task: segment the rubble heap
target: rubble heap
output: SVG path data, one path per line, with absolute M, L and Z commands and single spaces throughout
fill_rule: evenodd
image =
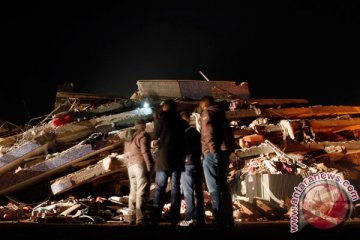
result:
M 107 97 L 88 94 L 58 91 L 54 110 L 46 117 L 36 119 L 33 124 L 22 127 L 4 121 L 0 121 L 0 195 L 1 199 L 0 220 L 16 220 L 58 222 L 95 222 L 128 221 L 131 214 L 127 208 L 126 197 L 115 197 L 125 193 L 119 191 L 120 187 L 128 187 L 127 170 L 121 157 L 123 144 L 126 131 L 133 127 L 135 120 L 142 119 L 147 122 L 147 131 L 152 133 L 153 123 L 153 115 L 161 101 L 168 98 L 174 99 L 178 104 L 178 111 L 193 111 L 191 123 L 198 127 L 199 114 L 197 110 L 198 99 L 205 95 L 211 95 L 227 110 L 226 115 L 232 126 L 237 148 L 231 156 L 230 170 L 228 178 L 233 195 L 234 218 L 245 220 L 261 220 L 284 219 L 289 217 L 288 211 L 292 188 L 304 178 L 319 172 L 334 172 L 351 181 L 355 187 L 359 188 L 360 154 L 360 106 L 309 106 L 309 101 L 302 99 L 251 99 L 247 83 L 236 84 L 229 81 L 144 80 L 139 80 L 138 90 L 131 98 Z M 26 199 L 18 200 L 8 195 L 24 197 L 29 190 L 34 198 L 46 195 L 51 195 L 46 201 L 36 204 L 28 204 Z M 85 186 L 100 187 L 105 197 L 89 197 L 84 197 Z M 206 211 L 207 216 L 212 217 L 211 211 Z M 208 193 L 204 192 L 205 199 L 209 199 Z M 355 215 L 359 213 L 356 207 Z

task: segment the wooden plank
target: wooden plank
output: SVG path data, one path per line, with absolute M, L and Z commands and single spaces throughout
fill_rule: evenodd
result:
M 301 119 L 322 117 L 326 117 L 346 115 L 355 115 L 360 114 L 360 106 L 314 106 L 312 107 L 294 108 L 272 109 L 247 109 L 243 110 L 231 111 L 226 112 L 226 117 L 231 121 L 235 120 L 239 120 L 243 118 L 247 118 L 266 117 L 276 119 Z
M 325 141 L 323 142 L 315 142 L 296 144 L 294 143 L 286 145 L 284 151 L 286 152 L 305 151 L 323 150 L 325 147 L 330 146 L 341 146 L 345 147 L 346 150 L 360 150 L 360 141 L 353 141 L 337 142 L 333 142 Z
M 0 176 L 0 195 L 2 195 L 17 191 L 30 186 L 46 179 L 60 172 L 65 170 L 73 164 L 81 161 L 96 155 L 100 153 L 120 146 L 124 142 L 117 137 L 113 137 L 106 140 L 99 139 L 95 141 L 91 144 L 86 142 L 75 146 L 67 150 L 62 152 L 58 155 L 50 159 L 33 166 L 27 169 L 24 169 L 16 173 Z
M 73 212 L 83 207 L 83 205 L 79 204 L 74 204 L 74 205 L 64 211 L 59 215 L 61 216 L 65 216 L 65 217 L 72 213 Z
M 314 132 L 321 131 L 336 132 L 334 133 L 339 132 L 347 130 L 351 130 L 351 131 L 360 129 L 360 118 L 350 118 L 346 119 L 334 119 L 318 120 L 314 120 L 310 121 L 311 127 L 312 128 Z
M 56 95 L 56 98 L 75 98 L 81 100 L 120 100 L 124 99 L 123 97 L 115 96 L 103 96 L 92 94 L 86 93 L 70 92 L 66 92 L 58 91 Z
M 12 135 L 14 136 L 10 136 L 5 138 L 0 138 L 0 147 L 8 147 L 12 145 L 16 142 L 17 138 L 18 135 Z
M 254 98 L 250 98 L 249 101 L 250 103 L 261 106 L 274 106 L 293 105 L 305 105 L 309 104 L 309 101 L 305 99 L 264 99 Z
M 122 165 L 115 169 L 112 170 L 104 168 L 102 160 L 96 164 L 92 165 L 80 170 L 52 181 L 51 188 L 53 195 L 57 195 L 68 191 L 74 188 L 78 187 L 106 176 L 121 172 L 124 172 L 124 175 L 127 176 L 127 169 L 125 165 Z

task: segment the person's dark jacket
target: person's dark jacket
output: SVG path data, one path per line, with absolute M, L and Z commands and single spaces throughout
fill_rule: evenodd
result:
M 130 142 L 125 142 L 125 146 L 124 153 L 125 151 L 128 155 L 128 159 L 127 166 L 129 167 L 135 164 L 141 164 L 145 163 L 146 165 L 147 171 L 150 172 L 153 165 L 153 161 L 152 156 L 150 150 L 150 136 L 144 131 L 146 130 L 139 130 L 135 132 L 134 132 Z
M 188 127 L 185 131 L 185 163 L 186 165 L 190 165 L 201 166 L 201 136 L 199 132 L 193 127 L 188 126 Z
M 180 118 L 179 114 L 174 111 L 165 111 L 161 112 L 155 122 L 154 131 L 154 139 L 158 141 L 158 150 L 156 154 L 156 171 L 165 171 L 184 170 L 184 152 L 185 130 L 187 126 L 187 122 Z
M 210 152 L 212 153 L 216 153 L 220 151 L 234 151 L 234 137 L 229 124 L 225 116 L 225 112 L 217 105 L 210 106 L 201 113 L 201 137 L 202 151 L 204 155 Z

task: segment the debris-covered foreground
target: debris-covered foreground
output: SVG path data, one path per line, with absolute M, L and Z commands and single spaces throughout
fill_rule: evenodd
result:
M 19 221 L 78 223 L 129 222 L 133 214 L 127 208 L 128 179 L 126 167 L 122 158 L 123 144 L 126 130 L 133 127 L 135 120 L 142 119 L 148 122 L 147 131 L 152 133 L 154 115 L 160 102 L 169 97 L 177 102 L 179 111 L 192 111 L 192 124 L 198 128 L 199 114 L 197 110 L 198 99 L 205 95 L 212 95 L 227 110 L 226 115 L 231 122 L 237 148 L 231 156 L 230 170 L 228 180 L 233 196 L 234 218 L 240 221 L 255 221 L 288 219 L 290 203 L 293 188 L 305 177 L 321 172 L 338 173 L 353 184 L 359 192 L 360 172 L 360 106 L 309 106 L 308 101 L 301 99 L 251 99 L 246 82 L 236 86 L 234 82 L 221 82 L 162 80 L 138 81 L 138 91 L 129 99 L 59 91 L 56 98 L 55 109 L 47 116 L 30 125 L 20 127 L 5 121 L 0 121 L 0 221 Z M 207 217 L 212 218 L 209 194 L 204 190 Z M 360 217 L 360 205 L 356 204 L 352 218 Z M 165 204 L 163 217 L 166 219 L 169 206 Z M 186 206 L 182 204 L 183 213 Z

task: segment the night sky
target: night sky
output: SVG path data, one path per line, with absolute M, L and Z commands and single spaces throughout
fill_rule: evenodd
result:
M 360 105 L 359 87 L 360 10 L 358 4 L 341 1 L 288 1 L 264 4 L 252 1 L 246 4 L 239 1 L 233 4 L 222 1 L 183 1 L 162 3 L 137 1 L 118 1 L 114 4 L 103 1 L 79 3 L 59 1 L 48 1 L 44 3 L 23 3 L 12 1 L 0 7 L 1 29 L 1 65 L 0 118 L 19 123 L 26 123 L 29 119 L 49 113 L 53 109 L 54 97 L 59 83 L 74 82 L 76 91 L 109 95 L 130 96 L 136 89 L 136 81 L 140 79 L 202 79 L 197 71 L 202 70 L 211 80 L 225 80 L 248 81 L 253 98 L 307 98 L 314 104 L 343 104 Z

